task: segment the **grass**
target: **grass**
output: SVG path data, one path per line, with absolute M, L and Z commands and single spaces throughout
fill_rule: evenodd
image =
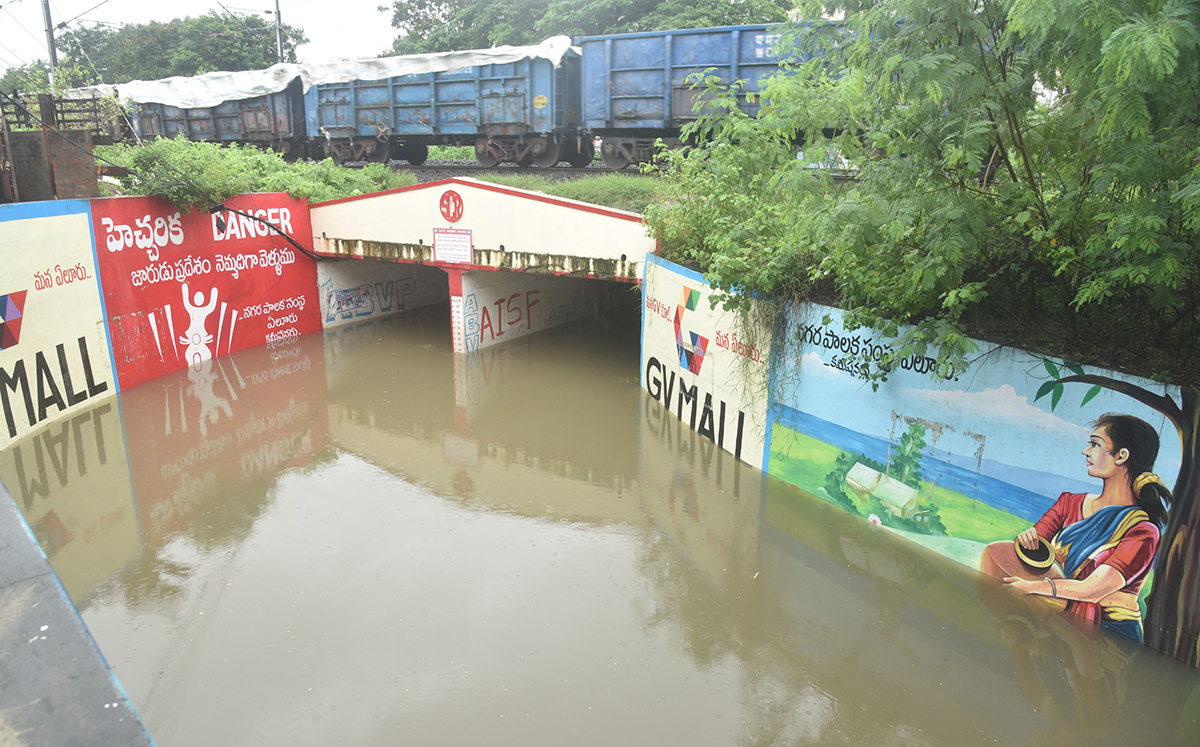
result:
M 666 192 L 664 185 L 656 179 L 621 174 L 604 174 L 567 181 L 557 181 L 533 174 L 510 174 L 489 173 L 477 177 L 482 180 L 510 187 L 540 192 L 551 195 L 638 213 L 644 212 L 647 207 L 662 200 Z
M 779 425 L 773 428 L 770 467 L 771 474 L 816 496 L 824 496 L 825 477 L 834 467 L 834 462 L 843 450 Z M 1021 518 L 937 485 L 932 485 L 933 502 L 938 506 L 941 519 L 950 537 L 972 540 L 985 543 L 1010 538 L 1029 527 L 1029 523 Z M 923 482 L 921 493 L 928 494 L 930 487 L 929 483 Z

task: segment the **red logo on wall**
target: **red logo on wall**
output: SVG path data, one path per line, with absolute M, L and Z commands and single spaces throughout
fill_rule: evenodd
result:
M 243 349 L 263 345 L 292 344 L 302 334 L 320 329 L 315 262 L 266 225 L 273 224 L 304 245 L 312 234 L 307 204 L 285 194 L 254 194 L 229 199 L 224 205 L 241 212 L 196 213 L 184 214 L 165 200 L 133 197 L 92 201 L 92 209 L 100 272 L 118 377 L 122 390 L 182 367 L 202 371 L 207 361 Z
M 20 331 L 24 304 L 27 291 L 23 290 L 0 296 L 0 350 L 14 346 L 19 342 Z
M 461 196 L 456 192 L 452 190 L 448 190 L 442 194 L 439 205 L 442 216 L 449 222 L 454 223 L 461 219 L 464 205 Z

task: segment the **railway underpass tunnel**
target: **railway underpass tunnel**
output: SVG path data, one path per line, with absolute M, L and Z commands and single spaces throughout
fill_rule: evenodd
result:
M 655 248 L 640 215 L 469 179 L 456 178 L 397 190 L 317 204 L 311 207 L 314 251 L 329 260 L 317 265 L 323 324 L 329 327 L 434 304 L 447 304 L 454 352 L 469 353 L 580 319 L 637 310 L 640 306 L 639 279 L 643 257 Z

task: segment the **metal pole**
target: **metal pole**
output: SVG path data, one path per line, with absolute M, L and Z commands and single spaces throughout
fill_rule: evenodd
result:
M 277 58 L 278 62 L 283 62 L 282 33 L 282 29 L 280 11 L 279 0 L 276 0 L 275 19 L 275 26 L 277 46 Z
M 48 51 L 51 68 L 51 84 L 53 84 L 53 72 L 57 65 L 57 59 L 54 41 L 54 36 L 49 4 L 49 0 L 42 0 Z

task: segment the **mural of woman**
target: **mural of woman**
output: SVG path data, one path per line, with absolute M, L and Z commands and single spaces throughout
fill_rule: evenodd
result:
M 1031 580 L 1010 575 L 1003 579 L 1008 588 L 1021 593 L 1066 601 L 1066 611 L 1142 642 L 1142 621 L 1138 597 L 1154 561 L 1172 497 L 1153 470 L 1159 449 L 1159 434 L 1148 423 L 1130 415 L 1105 414 L 1096 421 L 1084 452 L 1089 476 L 1100 478 L 1104 484 L 1099 494 L 1064 493 L 1035 525 L 1019 534 L 1016 541 L 1026 550 L 1036 550 L 1044 539 L 1049 543 L 1065 577 L 1060 579 L 1050 577 Z

